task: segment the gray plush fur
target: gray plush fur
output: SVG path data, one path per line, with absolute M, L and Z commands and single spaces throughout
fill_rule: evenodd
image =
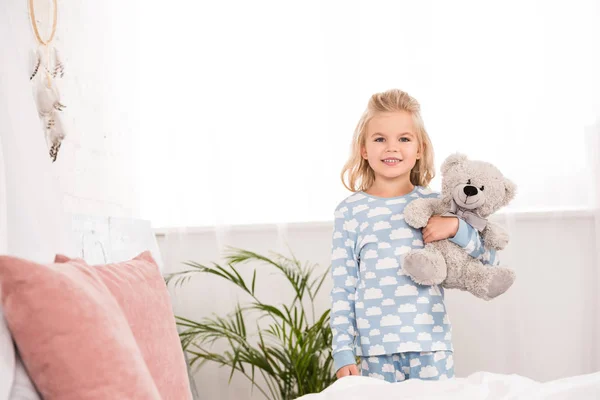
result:
M 509 203 L 515 196 L 517 186 L 509 180 L 494 166 L 488 162 L 470 160 L 463 154 L 455 154 L 448 157 L 442 164 L 442 191 L 439 199 L 428 198 L 414 199 L 404 210 L 405 221 L 414 228 L 425 228 L 431 215 L 441 215 L 450 211 L 454 205 L 458 210 L 473 213 L 484 220 L 495 212 Z M 443 287 L 464 290 L 484 300 L 490 300 L 507 291 L 516 278 L 513 270 L 500 266 L 487 266 L 469 255 L 464 249 L 446 239 L 426 244 L 422 249 L 414 250 L 407 254 L 403 261 L 403 269 L 416 283 L 427 285 L 437 285 L 441 283 Z M 487 221 L 485 227 L 480 233 L 487 248 L 501 250 L 505 248 L 509 239 L 508 234 L 498 225 Z

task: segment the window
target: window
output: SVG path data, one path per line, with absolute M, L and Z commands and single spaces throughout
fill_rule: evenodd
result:
M 338 177 L 347 156 L 353 129 L 371 94 L 394 87 L 404 89 L 421 102 L 424 120 L 433 142 L 438 170 L 443 158 L 456 151 L 494 163 L 520 186 L 511 210 L 583 208 L 589 206 L 590 199 L 586 129 L 595 123 L 600 108 L 599 89 L 600 10 L 594 1 L 560 2 L 506 1 L 498 3 L 480 2 L 388 1 L 384 2 L 250 1 L 172 2 L 168 6 L 147 3 L 138 24 L 143 67 L 139 69 L 141 124 L 136 140 L 139 191 L 142 217 L 151 219 L 155 227 L 332 220 L 333 209 L 347 194 Z M 431 186 L 439 189 L 439 176 Z

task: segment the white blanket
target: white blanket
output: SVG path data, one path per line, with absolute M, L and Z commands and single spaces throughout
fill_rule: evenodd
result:
M 409 400 L 413 399 L 426 400 L 454 399 L 517 400 L 559 400 L 574 399 L 583 400 L 600 399 L 600 372 L 592 374 L 570 377 L 548 382 L 541 383 L 518 375 L 506 375 L 483 372 L 477 372 L 465 378 L 456 378 L 444 381 L 426 381 L 415 379 L 400 383 L 389 383 L 373 378 L 358 376 L 351 376 L 340 379 L 320 393 L 306 395 L 298 398 L 304 400 L 355 400 L 378 399 L 387 400 L 396 399 Z

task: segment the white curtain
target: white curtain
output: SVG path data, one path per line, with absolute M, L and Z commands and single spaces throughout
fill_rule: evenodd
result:
M 70 220 L 66 219 L 58 183 L 54 173 L 33 99 L 29 78 L 31 66 L 29 56 L 33 43 L 31 29 L 28 23 L 26 3 L 7 0 L 0 5 L 0 35 L 3 39 L 3 44 L 0 48 L 0 62 L 2 69 L 0 76 L 0 206 L 0 252 L 22 257 L 41 262 L 52 261 L 56 252 L 70 253 L 72 242 L 69 237 Z
M 585 128 L 594 122 L 600 107 L 598 77 L 600 38 L 598 2 L 591 0 L 538 2 L 514 0 L 497 3 L 474 1 L 297 1 L 293 2 L 228 0 L 217 2 L 175 2 L 169 7 L 145 4 L 141 12 L 138 51 L 149 59 L 139 73 L 143 119 L 137 160 L 142 214 L 160 227 L 326 221 L 337 203 L 346 193 L 339 181 L 339 172 L 346 159 L 353 129 L 371 94 L 394 87 L 408 91 L 421 102 L 424 120 L 434 143 L 437 167 L 450 152 L 459 151 L 494 163 L 519 184 L 520 193 L 509 209 L 517 211 L 578 209 L 591 207 L 590 191 L 565 190 L 564 185 L 587 187 L 588 171 L 585 159 Z

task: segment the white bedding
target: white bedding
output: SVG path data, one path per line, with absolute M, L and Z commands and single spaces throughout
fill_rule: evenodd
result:
M 506 375 L 483 372 L 477 372 L 465 378 L 459 378 L 443 381 L 426 381 L 415 379 L 400 383 L 389 383 L 373 378 L 358 376 L 351 376 L 340 379 L 320 393 L 306 395 L 298 398 L 304 400 L 352 400 L 379 399 L 383 400 L 400 399 L 405 400 L 414 399 L 426 400 L 453 399 L 518 400 L 531 400 L 542 399 L 547 400 L 584 399 L 600 399 L 600 372 L 596 373 L 565 378 L 553 381 L 541 383 L 518 375 Z

